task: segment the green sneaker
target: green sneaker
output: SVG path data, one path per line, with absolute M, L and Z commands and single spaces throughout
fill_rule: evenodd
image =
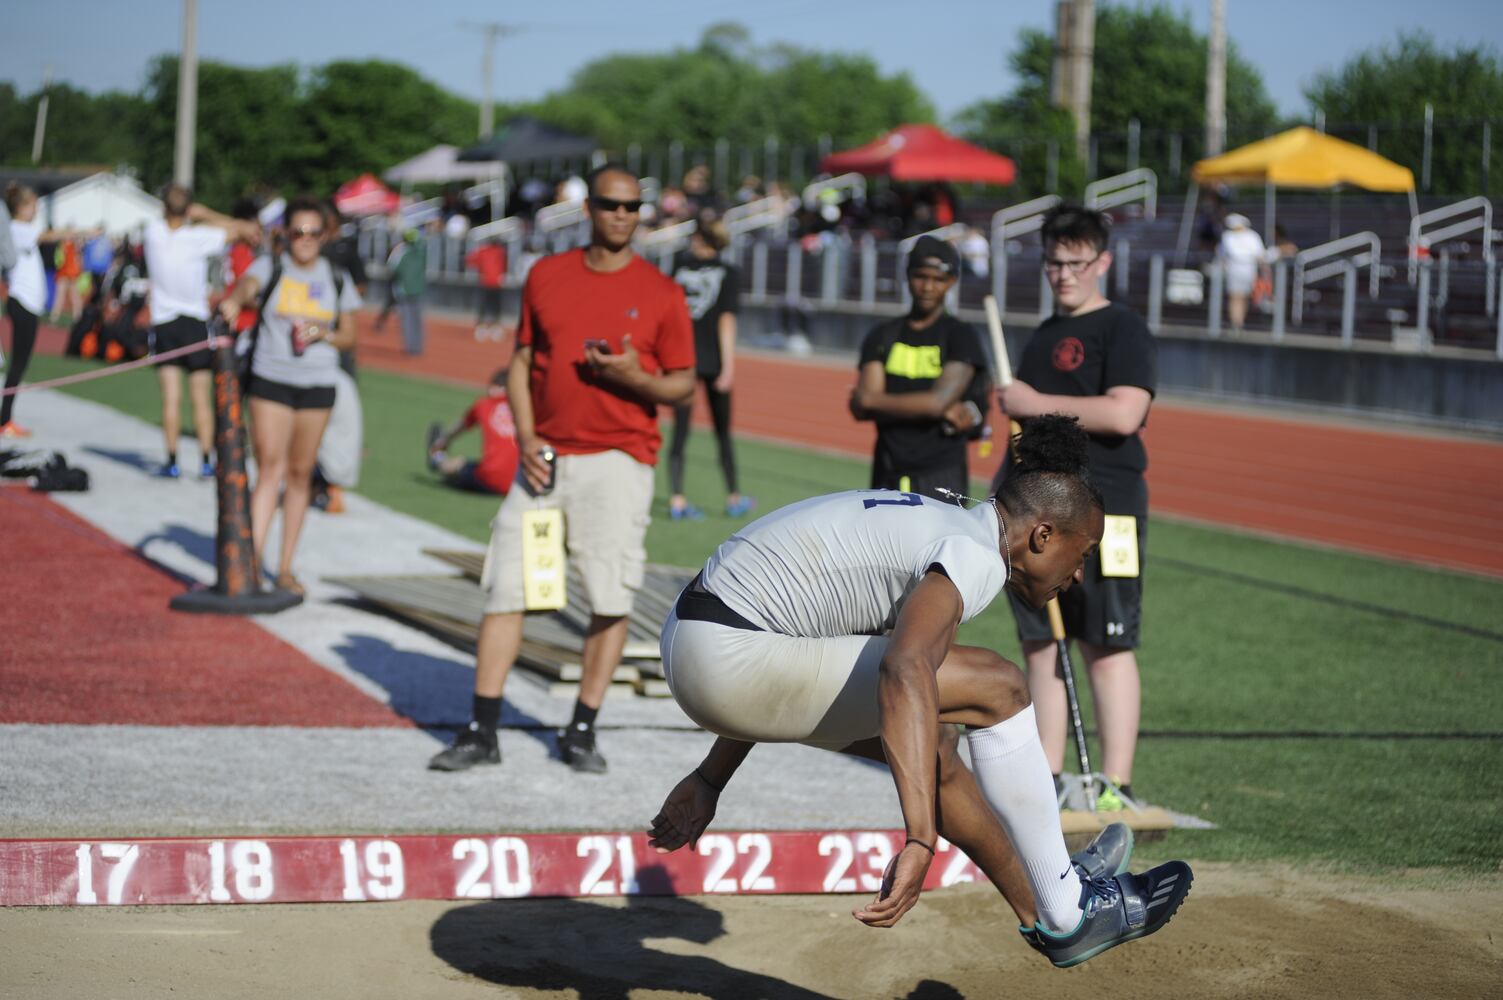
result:
M 1096 797 L 1096 811 L 1101 812 L 1113 812 L 1122 811 L 1127 805 L 1115 789 L 1107 787 Z

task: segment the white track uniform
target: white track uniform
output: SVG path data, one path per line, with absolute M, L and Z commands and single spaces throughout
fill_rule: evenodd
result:
M 694 721 L 715 734 L 746 741 L 801 742 L 836 749 L 879 735 L 878 670 L 892 628 L 908 595 L 931 567 L 940 566 L 963 598 L 962 622 L 973 618 L 998 595 L 1006 581 L 997 515 L 989 502 L 969 510 L 913 494 L 865 490 L 819 497 L 793 504 L 750 523 L 720 546 L 702 571 L 702 587 L 757 630 L 711 621 L 681 620 L 675 610 L 664 624 L 661 645 L 665 676 L 677 702 Z

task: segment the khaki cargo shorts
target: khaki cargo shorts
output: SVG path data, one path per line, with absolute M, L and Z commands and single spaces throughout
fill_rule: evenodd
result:
M 485 614 L 525 611 L 522 548 L 522 518 L 528 510 L 560 509 L 564 517 L 567 557 L 580 573 L 592 613 L 613 618 L 628 615 L 644 577 L 646 532 L 654 488 L 654 469 L 617 450 L 581 455 L 559 455 L 555 461 L 555 486 L 549 494 L 532 496 L 519 465 L 516 482 L 494 518 L 481 584 L 486 593 Z

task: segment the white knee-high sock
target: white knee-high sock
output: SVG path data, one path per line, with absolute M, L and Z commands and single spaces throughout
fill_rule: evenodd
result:
M 1031 704 L 1017 714 L 990 727 L 969 730 L 967 736 L 973 770 L 981 792 L 1005 828 L 1023 864 L 1036 899 L 1040 923 L 1053 932 L 1069 932 L 1079 924 L 1081 886 L 1063 838 L 1053 781 L 1037 730 L 1034 708 Z

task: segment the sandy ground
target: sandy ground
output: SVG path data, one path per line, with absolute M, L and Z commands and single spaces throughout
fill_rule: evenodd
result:
M 490 997 L 561 998 L 914 998 L 1088 996 L 1126 1000 L 1171 997 L 1344 998 L 1497 997 L 1503 969 L 1503 944 L 1492 923 L 1503 909 L 1503 877 L 1437 884 L 1433 873 L 1382 879 L 1336 877 L 1282 869 L 1200 865 L 1194 890 L 1172 922 L 1154 938 L 1122 947 L 1071 971 L 1053 970 L 1021 943 L 1000 900 L 986 887 L 968 886 L 930 892 L 898 929 L 884 932 L 861 927 L 848 914 L 857 897 L 741 897 L 222 907 L 14 909 L 0 912 L 0 997 L 55 998 L 215 997 L 440 998 Z

